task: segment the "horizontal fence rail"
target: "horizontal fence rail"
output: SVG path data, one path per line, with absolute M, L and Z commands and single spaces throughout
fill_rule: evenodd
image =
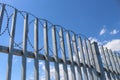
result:
M 34 75 L 32 80 L 120 80 L 120 54 L 119 52 L 115 52 L 102 46 L 98 46 L 97 42 L 90 43 L 92 42 L 82 34 L 76 34 L 72 31 L 66 29 L 59 25 L 55 25 L 48 21 L 49 20 L 41 19 L 31 14 L 24 11 L 21 11 L 11 6 L 6 4 L 0 3 L 0 50 L 1 54 L 6 53 L 8 58 L 7 59 L 7 65 L 6 80 L 12 80 L 13 58 L 14 55 L 21 57 L 21 80 L 28 80 L 27 77 L 27 62 L 28 58 L 30 58 L 34 60 L 33 66 L 34 68 Z M 42 72 L 39 65 L 41 60 L 44 61 L 44 79 L 42 79 L 40 75 Z M 51 66 L 53 66 L 54 70 L 54 75 L 51 71 Z M 50 77 L 53 75 L 55 77 Z

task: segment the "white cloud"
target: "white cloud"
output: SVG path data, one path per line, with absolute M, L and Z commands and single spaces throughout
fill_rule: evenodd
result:
M 103 44 L 99 41 L 98 40 L 98 39 L 91 37 L 87 38 L 92 42 L 90 43 L 97 42 L 98 44 L 99 45 Z
M 101 44 L 105 43 L 104 47 L 108 47 L 106 48 L 111 49 L 116 51 L 120 51 L 120 39 L 116 39 L 109 41 L 104 41 L 102 42 L 98 41 L 98 39 L 91 37 L 89 37 L 89 40 L 91 40 L 91 42 L 95 42 L 94 41 L 98 43 L 99 44 Z M 40 80 L 45 80 L 45 63 L 42 61 L 39 62 L 39 67 L 41 68 L 40 73 L 41 71 L 43 72 L 39 74 L 42 74 L 40 76 Z M 55 80 L 55 71 L 54 64 L 51 65 L 50 63 L 50 75 L 52 80 Z M 60 64 L 59 66 L 60 76 L 60 80 L 64 80 L 64 76 L 63 65 Z M 67 66 L 69 80 L 73 79 L 71 77 L 72 74 L 71 73 L 70 66 Z M 32 76 L 31 74 L 27 80 L 34 80 L 34 76 L 32 72 Z M 29 59 L 28 58 L 28 62 L 31 62 L 33 60 Z M 72 56 L 74 56 L 73 58 L 75 61 L 75 55 Z M 75 73 L 77 73 L 76 68 L 75 69 Z M 79 74 L 76 74 L 76 78 L 78 75 Z
M 112 40 L 105 44 L 104 47 L 108 47 L 107 48 L 112 50 L 115 51 L 120 51 L 120 39 L 116 39 Z
M 92 42 L 90 43 L 97 42 L 99 41 L 95 38 L 91 37 L 87 38 Z
M 34 80 L 34 72 L 31 72 L 28 78 L 26 79 L 29 80 Z
M 45 76 L 40 76 L 40 80 L 45 80 L 46 79 Z
M 39 73 L 40 77 L 39 75 L 40 80 L 45 80 L 45 65 L 43 61 L 39 61 Z M 27 78 L 27 80 L 34 80 L 34 72 L 35 71 L 31 72 Z M 29 63 L 33 61 L 34 60 L 30 58 L 29 57 L 27 62 Z
M 19 57 L 17 56 L 13 56 L 13 63 L 15 63 L 19 61 Z
M 50 75 L 52 79 L 55 79 L 55 69 L 51 64 L 50 66 Z
M 64 76 L 63 65 L 60 64 L 59 66 L 60 76 L 60 80 L 64 80 Z M 55 69 L 51 64 L 50 67 L 50 72 L 51 76 L 50 74 L 51 78 L 51 79 L 55 79 Z M 69 80 L 71 80 L 72 79 L 70 75 L 71 75 L 71 71 L 69 66 L 68 69 L 68 74 Z
M 106 33 L 106 31 L 105 27 L 103 27 L 100 32 L 99 35 L 102 35 Z
M 45 70 L 45 63 L 43 61 L 39 61 L 39 66 L 44 72 Z
M 40 80 L 45 80 L 46 79 L 45 76 L 45 63 L 43 61 L 39 61 L 39 73 L 40 77 L 39 75 Z
M 115 29 L 110 32 L 111 35 L 116 35 L 114 34 L 120 33 L 118 32 L 120 31 Z
M 50 78 L 54 80 L 55 80 L 55 69 L 53 65 L 50 65 Z M 64 80 L 64 74 L 63 65 L 61 64 L 59 64 L 59 68 L 60 76 L 60 80 Z M 71 73 L 70 66 L 68 66 L 68 74 L 69 80 L 73 79 L 71 77 Z M 43 74 L 40 76 L 40 80 L 45 80 L 45 74 Z M 45 72 L 45 69 L 43 67 L 45 66 L 44 63 L 40 62 L 42 63 L 39 63 L 40 67 L 42 67 Z M 41 72 L 41 71 L 40 70 L 40 72 Z
M 60 76 L 61 80 L 64 80 L 64 76 L 63 65 L 59 65 L 60 70 L 59 68 L 60 72 Z
M 114 39 L 110 41 L 104 41 L 102 42 L 98 41 L 98 39 L 91 37 L 89 37 L 89 41 L 90 39 L 91 43 L 96 42 L 99 44 L 97 45 L 104 45 L 104 47 L 108 47 L 107 48 L 112 50 L 115 51 L 120 51 L 120 39 Z
M 32 58 L 28 58 L 27 61 L 29 63 L 33 61 L 33 59 Z

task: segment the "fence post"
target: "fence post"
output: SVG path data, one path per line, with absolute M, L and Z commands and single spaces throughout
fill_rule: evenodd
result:
M 109 65 L 107 60 L 107 56 L 105 55 L 105 51 L 103 47 L 104 46 L 99 47 L 101 48 L 101 53 L 104 66 L 105 64 L 104 68 L 106 72 L 105 73 L 107 74 L 106 77 L 107 78 L 111 80 L 110 74 L 109 71 Z
M 115 55 L 118 66 L 118 72 L 120 75 L 120 62 L 118 57 L 119 57 L 116 52 L 114 53 Z
M 85 61 L 88 66 L 87 70 L 89 75 L 89 79 L 92 80 L 93 80 L 92 67 L 91 69 L 90 62 L 90 58 L 88 50 L 88 47 L 86 41 L 88 40 L 84 39 L 84 45 L 85 57 Z
M 50 80 L 50 73 L 49 64 L 48 57 L 49 53 L 48 48 L 48 32 L 47 25 L 47 21 L 45 21 L 44 26 L 44 47 L 46 60 L 45 61 L 45 67 L 46 79 L 44 80 Z
M 4 14 L 5 4 L 2 4 L 1 10 L 0 13 L 0 32 L 1 34 L 2 22 Z
M 65 50 L 64 37 L 63 30 L 64 29 L 60 28 L 59 37 L 60 35 L 60 44 L 62 52 L 62 58 L 64 63 L 63 64 L 64 77 L 65 80 L 68 80 L 68 73 L 66 60 L 66 54 Z
M 115 78 L 117 80 L 117 75 L 115 62 L 113 56 L 112 50 L 108 50 L 108 51 L 110 55 L 111 60 L 113 68 L 114 79 Z
M 39 80 L 39 66 L 38 53 L 39 52 L 38 49 L 38 43 L 39 45 L 38 40 L 38 32 L 39 34 L 38 29 L 38 19 L 36 17 L 34 25 L 34 56 L 35 54 L 34 61 L 34 80 Z
M 117 69 L 116 60 L 114 54 L 114 53 L 111 49 L 110 52 L 112 56 L 114 64 L 115 67 L 114 67 L 116 75 L 115 74 L 116 80 L 118 80 L 118 73 Z
M 57 46 L 56 33 L 56 29 L 54 25 L 52 28 L 52 36 L 53 46 L 53 50 L 55 62 L 55 80 L 60 80 L 59 69 L 58 57 Z
M 107 48 L 106 47 L 105 52 L 107 58 L 109 70 L 109 72 L 112 80 L 114 77 L 113 73 L 112 75 L 113 69 L 112 63 L 110 58 L 111 58 Z
M 98 46 L 96 42 L 93 42 L 92 45 L 93 50 L 93 54 L 96 56 L 95 59 L 96 67 L 98 72 L 100 72 L 100 80 L 105 80 L 105 75 L 104 71 L 101 57 Z
M 24 23 L 24 27 L 23 40 L 23 50 L 22 63 L 22 80 L 26 80 L 26 63 L 27 49 L 27 44 L 28 30 L 28 14 L 25 15 Z
M 118 76 L 119 74 L 118 78 L 120 79 L 120 53 L 117 53 L 117 59 L 119 63 L 119 71 Z
M 12 23 L 10 37 L 10 42 L 9 49 L 8 60 L 7 71 L 7 75 L 6 80 L 11 80 L 12 68 L 12 61 L 13 55 L 14 41 L 15 32 L 16 22 L 17 14 L 17 10 L 15 9 L 12 20 Z
M 120 79 L 119 74 L 120 76 L 120 73 L 119 62 L 117 58 L 115 51 L 114 54 L 116 64 L 117 68 L 116 66 L 117 70 L 118 74 L 117 72 L 117 78 Z
M 76 80 L 75 74 L 75 70 L 73 62 L 73 57 L 71 45 L 70 36 L 69 32 L 67 32 L 66 34 L 67 44 L 68 48 L 69 58 L 71 63 L 70 67 L 71 71 L 72 76 L 71 74 L 72 79 L 70 80 Z
M 79 53 L 80 57 L 80 61 L 81 61 L 83 65 L 82 69 L 84 78 L 86 80 L 88 80 L 87 68 L 86 70 L 87 67 L 86 67 L 84 54 L 82 41 L 80 35 L 78 38 L 78 44 L 80 51 Z
M 75 57 L 77 64 L 77 70 L 78 74 L 77 79 L 82 80 L 82 73 L 81 69 L 80 60 L 77 47 L 76 36 L 77 35 L 73 34 L 72 39 L 74 51 Z
M 97 80 L 97 73 L 95 63 L 93 52 L 90 40 L 88 40 L 88 49 L 89 51 L 90 61 L 92 69 L 93 76 L 94 80 Z

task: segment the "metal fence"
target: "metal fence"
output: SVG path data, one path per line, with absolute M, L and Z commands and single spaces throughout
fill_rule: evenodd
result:
M 0 3 L 0 52 L 9 54 L 8 55 L 8 56 L 6 80 L 11 80 L 12 66 L 13 55 L 21 56 L 22 58 L 22 65 L 21 80 L 26 80 L 26 68 L 27 62 L 25 61 L 29 58 L 33 58 L 34 60 L 34 80 L 40 80 L 39 71 L 39 60 L 44 60 L 45 62 L 45 80 L 50 80 L 50 62 L 54 62 L 55 74 L 55 79 L 53 80 L 120 80 L 120 54 L 112 51 L 112 50 L 105 48 L 102 47 L 104 46 L 100 46 L 95 42 L 91 43 L 91 41 L 87 39 L 84 35 L 80 34 L 76 34 L 72 31 L 66 29 L 59 25 L 55 25 L 48 21 L 44 19 L 41 19 L 31 14 L 24 11 L 21 11 L 11 6 L 6 4 Z M 62 64 L 63 69 L 64 79 L 61 79 L 59 65 Z M 69 72 L 68 69 L 68 64 L 70 67 L 71 75 L 68 75 Z

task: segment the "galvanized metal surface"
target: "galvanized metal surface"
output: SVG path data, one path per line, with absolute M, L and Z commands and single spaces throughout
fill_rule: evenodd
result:
M 22 63 L 22 80 L 26 80 L 26 63 L 27 57 L 26 59 L 27 55 L 27 45 L 28 31 L 28 14 L 25 15 L 24 23 L 24 27 L 23 40 L 23 50 Z
M 5 17 L 4 13 L 5 9 L 7 11 L 6 5 L 4 4 L 0 4 L 1 5 L 0 18 L 0 30 L 4 31 L 1 33 L 0 31 L 0 38 L 4 38 L 3 34 L 7 32 L 9 35 L 8 36 L 10 39 L 9 45 L 6 46 L 2 44 L 0 44 L 0 52 L 8 54 L 7 70 L 6 79 L 7 80 L 11 80 L 12 69 L 12 65 L 13 55 L 21 56 L 22 58 L 22 70 L 21 78 L 22 80 L 26 80 L 27 69 L 26 64 L 27 66 L 27 59 L 30 58 L 34 59 L 34 80 L 40 80 L 39 65 L 39 61 L 42 60 L 45 62 L 45 80 L 50 80 L 51 78 L 50 73 L 51 75 L 50 68 L 50 62 L 54 62 L 54 66 L 55 72 L 54 77 L 55 75 L 55 80 L 61 80 L 60 67 L 59 65 L 62 64 L 63 73 L 64 75 L 62 79 L 67 80 L 120 80 L 120 54 L 108 49 L 101 46 L 99 50 L 98 46 L 99 47 L 96 42 L 95 42 L 91 44 L 91 41 L 80 35 L 76 35 L 75 33 L 58 26 L 54 25 L 50 25 L 50 22 L 46 20 L 42 19 L 42 20 L 32 15 L 33 20 L 31 21 L 30 22 L 31 16 L 31 14 L 25 12 L 21 12 L 14 8 L 9 6 L 11 8 L 15 11 L 9 16 L 9 18 L 7 14 L 7 27 L 1 25 L 4 21 L 5 22 L 3 18 Z M 24 23 L 22 39 L 22 48 L 16 43 L 15 38 L 20 36 L 15 36 L 16 33 L 16 26 L 16 22 L 18 19 L 18 13 L 22 15 Z M 35 29 L 30 31 L 33 31 L 33 44 L 29 39 L 28 41 L 28 37 L 31 38 L 28 33 L 30 30 L 30 23 L 31 25 L 33 21 L 34 22 L 32 28 Z M 33 51 L 32 51 L 28 49 L 28 45 L 30 45 L 33 49 Z M 39 49 L 39 45 L 40 46 L 43 45 L 43 48 Z M 52 52 L 53 54 L 52 56 L 48 53 Z M 9 27 L 10 22 L 12 24 L 11 27 Z M 40 38 L 44 40 L 41 42 Z M 16 49 L 15 44 L 17 44 L 17 47 Z M 9 34 L 9 28 L 11 31 Z M 12 15 L 12 20 L 11 18 Z M 6 28 L 3 30 L 2 29 Z M 61 59 L 60 57 L 61 54 Z
M 34 57 L 35 55 L 34 62 L 34 80 L 39 80 L 39 66 L 38 53 L 39 53 L 38 50 L 38 46 L 39 42 L 38 37 L 39 37 L 38 34 L 38 30 L 39 32 L 38 27 L 38 19 L 36 17 L 34 25 Z
M 9 49 L 8 60 L 7 71 L 6 80 L 11 80 L 12 68 L 12 64 L 13 52 L 14 44 L 13 46 L 14 42 L 15 30 L 16 25 L 17 11 L 15 8 L 12 20 L 11 30 L 10 39 Z
M 59 68 L 58 57 L 57 45 L 56 36 L 56 30 L 54 25 L 52 28 L 52 36 L 53 46 L 53 50 L 55 62 L 54 65 L 55 63 L 55 78 L 56 80 L 60 80 Z
M 1 8 L 0 15 L 0 32 L 1 34 L 2 23 L 4 14 L 5 6 L 3 3 Z
M 63 35 L 64 37 L 63 33 L 63 29 L 61 27 L 60 30 L 59 34 L 60 38 L 60 44 L 62 51 L 62 55 L 63 65 L 64 77 L 65 80 L 68 80 L 68 74 L 67 65 L 66 62 L 67 64 L 66 59 L 65 46 L 64 39 Z
M 48 55 L 49 57 L 48 44 L 48 35 L 47 22 L 45 20 L 44 27 L 44 43 L 45 55 L 46 60 L 45 61 L 45 68 L 46 80 L 50 80 L 50 73 L 49 65 L 49 61 L 48 57 L 49 59 Z

